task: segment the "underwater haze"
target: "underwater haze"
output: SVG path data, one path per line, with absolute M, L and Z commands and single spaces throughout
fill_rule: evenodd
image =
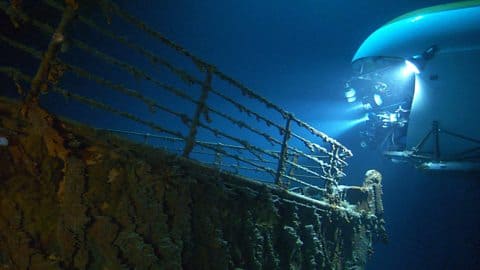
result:
M 405 13 L 418 9 L 452 1 L 401 0 L 395 1 L 355 1 L 351 0 L 329 1 L 314 0 L 294 1 L 281 0 L 275 1 L 234 0 L 230 1 L 209 0 L 200 1 L 175 0 L 151 1 L 123 1 L 130 11 L 152 25 L 165 35 L 256 91 L 337 139 L 353 150 L 354 157 L 350 159 L 344 184 L 361 184 L 365 170 L 374 168 L 382 172 L 383 176 L 386 227 L 389 235 L 389 244 L 376 244 L 374 253 L 366 269 L 480 269 L 480 217 L 478 205 L 480 201 L 480 180 L 478 174 L 428 173 L 414 169 L 410 164 L 393 164 L 382 157 L 379 151 L 362 149 L 359 145 L 358 131 L 351 123 L 355 118 L 348 110 L 343 98 L 343 85 L 351 75 L 351 59 L 362 42 L 374 31 L 387 22 Z

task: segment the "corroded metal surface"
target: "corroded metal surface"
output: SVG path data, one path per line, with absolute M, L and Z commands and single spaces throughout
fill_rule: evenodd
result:
M 41 109 L 33 107 L 28 117 L 18 114 L 19 104 L 0 99 L 0 137 L 8 138 L 9 144 L 0 148 L 0 202 L 0 267 L 20 269 L 255 269 L 363 269 L 374 242 L 382 232 L 377 195 L 373 195 L 380 182 L 367 180 L 363 187 L 341 187 L 342 204 L 338 205 L 304 196 L 219 171 L 147 146 L 140 146 L 114 136 L 109 136 L 87 127 L 58 120 Z

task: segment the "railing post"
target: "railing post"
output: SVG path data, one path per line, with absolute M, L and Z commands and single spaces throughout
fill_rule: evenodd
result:
M 337 164 L 337 160 L 339 151 L 340 150 L 338 146 L 332 145 L 332 150 L 330 159 L 329 163 L 330 167 L 328 170 L 328 173 L 325 185 L 326 193 L 326 195 L 330 203 L 337 204 L 340 202 L 340 196 L 338 186 L 338 177 L 336 168 Z
M 26 104 L 34 104 L 38 103 L 38 97 L 42 89 L 42 85 L 47 81 L 50 70 L 52 61 L 54 61 L 58 52 L 61 48 L 61 44 L 65 41 L 65 33 L 67 28 L 70 23 L 75 17 L 78 6 L 75 1 L 65 1 L 66 6 L 62 15 L 61 20 L 51 39 L 49 44 L 47 50 L 44 55 L 37 71 L 31 83 L 31 88 L 26 100 Z
M 202 89 L 201 95 L 198 101 L 198 104 L 193 118 L 192 119 L 188 136 L 186 138 L 185 147 L 183 151 L 183 156 L 188 157 L 195 145 L 195 140 L 198 126 L 200 122 L 200 118 L 203 112 L 207 110 L 205 101 L 206 102 L 209 92 L 211 88 L 212 76 L 212 72 L 210 68 L 207 68 L 206 73 L 206 78 L 203 84 Z
M 290 127 L 292 116 L 291 114 L 287 114 L 287 119 L 286 124 L 284 130 L 284 135 L 282 143 L 281 148 L 278 164 L 278 167 L 276 173 L 275 180 L 275 184 L 278 186 L 282 186 L 282 183 L 281 178 L 285 171 L 285 161 L 287 157 L 288 145 L 287 143 L 289 139 L 291 134 Z

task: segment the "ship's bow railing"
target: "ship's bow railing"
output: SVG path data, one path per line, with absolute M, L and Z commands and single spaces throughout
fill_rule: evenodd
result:
M 4 81 L 7 76 L 13 82 L 12 87 L 27 105 L 40 104 L 53 113 L 69 117 L 105 131 L 124 135 L 130 139 L 164 148 L 179 155 L 213 165 L 219 169 L 287 188 L 294 186 L 304 186 L 324 192 L 332 198 L 336 197 L 338 182 L 344 175 L 346 161 L 352 154 L 345 146 L 257 93 L 167 38 L 150 26 L 109 0 L 96 1 L 69 1 L 41 0 L 30 6 L 22 5 L 22 1 L 10 1 L 0 0 L 0 8 L 11 23 L 8 30 L 1 33 L 0 38 L 4 52 L 12 52 L 0 68 Z M 25 68 L 26 63 L 39 69 Z

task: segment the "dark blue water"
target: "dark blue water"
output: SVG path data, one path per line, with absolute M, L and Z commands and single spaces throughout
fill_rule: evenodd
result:
M 480 269 L 480 216 L 478 212 L 480 199 L 480 179 L 478 175 L 468 174 L 431 174 L 419 171 L 406 164 L 392 164 L 382 158 L 379 152 L 362 150 L 359 146 L 358 130 L 345 130 L 345 120 L 350 118 L 344 107 L 342 97 L 343 84 L 351 76 L 350 61 L 357 48 L 369 34 L 390 20 L 409 11 L 451 1 L 402 0 L 396 1 L 319 1 L 315 0 L 295 1 L 280 0 L 276 1 L 220 1 L 216 0 L 196 1 L 179 0 L 156 1 L 151 0 L 130 8 L 164 34 L 203 58 L 303 119 L 336 136 L 354 151 L 348 171 L 347 184 L 360 184 L 364 173 L 367 169 L 376 168 L 384 174 L 384 193 L 385 215 L 390 241 L 387 245 L 379 244 L 375 246 L 375 252 L 366 269 Z

